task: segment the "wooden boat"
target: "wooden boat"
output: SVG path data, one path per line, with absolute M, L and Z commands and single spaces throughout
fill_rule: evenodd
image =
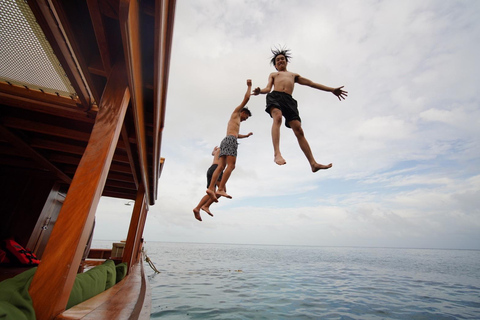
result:
M 148 285 L 144 275 L 141 255 L 143 231 L 149 207 L 154 205 L 159 191 L 158 184 L 164 161 L 160 154 L 164 122 L 175 9 L 175 0 L 5 0 L 2 5 L 28 4 L 20 9 L 24 16 L 33 15 L 29 22 L 36 38 L 47 53 L 49 62 L 58 61 L 60 68 L 53 63 L 58 77 L 63 77 L 67 91 L 49 85 L 48 65 L 40 60 L 41 54 L 28 43 L 26 49 L 19 49 L 27 58 L 37 61 L 34 71 L 46 84 L 25 83 L 11 76 L 0 73 L 0 133 L 1 217 L 0 238 L 12 237 L 20 244 L 31 249 L 41 261 L 28 288 L 37 319 L 149 319 L 150 300 Z M 131 221 L 121 262 L 127 262 L 128 269 L 126 278 L 106 291 L 67 310 L 66 306 L 91 234 L 98 204 L 102 195 L 134 201 Z M 15 36 L 14 21 L 2 21 L 2 37 Z M 0 267 L 0 274 L 7 278 L 20 270 Z M 29 37 L 21 35 L 14 42 L 30 41 Z M 0 56 L 2 66 L 9 64 L 7 56 Z M 8 7 L 3 9 L 2 20 L 10 15 Z

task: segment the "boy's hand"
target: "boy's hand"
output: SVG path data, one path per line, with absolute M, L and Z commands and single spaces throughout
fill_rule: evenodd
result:
M 252 93 L 254 94 L 252 95 L 256 95 L 260 94 L 261 89 L 258 87 L 257 88 L 256 87 Z
M 248 87 L 252 86 L 252 82 L 251 79 L 248 79 L 247 82 L 247 86 L 250 86 Z
M 343 86 L 340 87 L 336 88 L 332 91 L 333 94 L 337 96 L 340 101 L 343 99 L 343 100 L 348 96 L 347 91 L 342 90 Z

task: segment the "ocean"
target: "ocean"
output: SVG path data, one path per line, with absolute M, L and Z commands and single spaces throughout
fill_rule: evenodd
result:
M 146 253 L 160 273 L 156 274 L 146 263 L 145 268 L 151 286 L 152 302 L 151 319 L 408 319 L 480 319 L 480 250 L 466 250 L 340 247 L 288 246 L 180 243 L 146 242 L 145 247 Z

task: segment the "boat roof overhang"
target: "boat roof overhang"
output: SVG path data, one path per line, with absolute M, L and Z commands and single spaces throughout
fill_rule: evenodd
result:
M 117 63 L 124 63 L 131 98 L 126 113 L 103 191 L 103 196 L 135 200 L 140 185 L 146 191 L 147 203 L 153 205 L 157 197 L 158 183 L 164 160 L 161 156 L 161 146 L 167 92 L 175 6 L 175 0 L 94 0 L 76 1 L 44 0 L 29 0 L 27 6 L 23 0 L 6 0 L 1 3 L 1 42 L 8 38 L 12 41 L 8 46 L 0 44 L 0 59 L 2 63 L 0 70 L 0 163 L 3 168 L 28 171 L 31 175 L 48 175 L 65 184 L 70 184 L 87 146 L 99 109 L 98 105 L 112 70 Z M 21 34 L 15 27 L 16 22 L 10 7 L 5 5 L 18 7 L 23 24 L 27 24 L 33 30 L 31 35 Z M 37 60 L 41 54 L 32 49 L 33 36 L 38 40 L 36 45 L 45 51 L 46 60 Z M 13 62 L 4 68 L 9 57 Z M 54 85 L 48 80 L 59 78 Z M 37 75 L 33 81 L 29 74 Z

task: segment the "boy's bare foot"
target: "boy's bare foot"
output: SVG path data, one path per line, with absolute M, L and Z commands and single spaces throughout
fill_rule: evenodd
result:
M 314 172 L 314 173 L 322 169 L 328 169 L 332 167 L 332 163 L 331 163 L 327 165 L 324 165 L 316 163 L 312 165 L 312 172 Z
M 218 200 L 216 196 L 215 192 L 209 189 L 207 189 L 206 192 L 209 196 L 214 202 L 218 202 Z
M 229 199 L 231 199 L 233 198 L 224 191 L 218 190 L 217 190 L 216 194 L 217 196 L 221 196 L 225 197 Z
M 280 155 L 278 155 L 274 157 L 274 160 L 277 165 L 282 165 L 286 164 L 286 162 L 284 158 Z
M 211 216 L 213 217 L 213 215 L 210 211 L 208 207 L 202 206 L 201 209 Z
M 200 221 L 202 221 L 200 214 L 200 211 L 196 208 L 193 209 L 193 210 L 195 218 Z

